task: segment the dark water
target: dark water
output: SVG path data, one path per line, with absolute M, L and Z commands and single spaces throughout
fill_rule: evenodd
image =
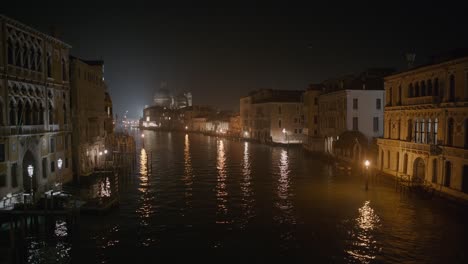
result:
M 137 172 L 122 189 L 120 208 L 103 217 L 81 217 L 79 240 L 69 245 L 67 253 L 77 263 L 163 263 L 189 261 L 251 263 L 284 261 L 306 263 L 460 263 L 468 261 L 468 217 L 464 208 L 450 204 L 438 199 L 423 199 L 415 195 L 409 196 L 397 192 L 392 182 L 384 179 L 373 179 L 366 193 L 361 174 L 352 174 L 336 169 L 334 165 L 305 154 L 301 148 L 274 147 L 191 134 L 154 132 L 145 132 L 145 148 L 139 151 Z M 148 172 L 146 163 L 152 163 L 152 171 Z

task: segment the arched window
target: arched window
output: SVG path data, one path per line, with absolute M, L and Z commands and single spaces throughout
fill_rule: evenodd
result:
M 65 104 L 63 104 L 63 112 L 64 124 L 67 124 L 67 109 Z
M 412 83 L 409 84 L 408 97 L 412 98 L 410 97 L 414 97 L 414 88 Z
M 420 95 L 420 89 L 419 84 L 417 81 L 415 84 L 415 97 L 419 97 Z
M 29 50 L 29 68 L 34 71 L 36 70 L 35 58 L 35 54 L 36 55 L 34 50 L 33 47 L 30 47 Z
M 449 101 L 454 101 L 455 99 L 455 77 L 452 73 L 450 76 L 449 85 Z
M 434 81 L 434 96 L 439 96 L 439 82 L 438 78 L 435 78 Z
M 444 182 L 444 186 L 446 187 L 450 187 L 451 179 L 452 165 L 450 161 L 447 161 L 445 164 L 445 169 Z
M 428 119 L 427 124 L 427 143 L 431 144 L 433 143 L 432 136 L 432 124 L 431 119 Z
M 15 53 L 14 49 L 15 49 L 13 41 L 10 39 L 8 39 L 8 44 L 7 42 L 8 47 L 7 56 L 8 64 L 13 65 L 14 63 L 14 53 Z
M 412 121 L 410 118 L 407 122 L 407 141 L 412 141 L 414 138 L 412 132 L 413 134 L 413 126 Z
M 447 145 L 452 146 L 453 146 L 454 128 L 454 120 L 453 118 L 449 118 L 447 126 Z
M 437 163 L 437 159 L 433 159 L 432 170 L 432 183 L 437 183 L 437 176 L 438 172 Z
M 18 102 L 18 108 L 17 106 L 18 111 L 17 116 L 18 119 L 17 124 L 20 125 L 24 125 L 24 109 L 23 105 L 21 101 Z
M 39 124 L 43 125 L 44 123 L 44 108 L 41 104 L 39 107 Z
M 47 75 L 48 77 L 52 77 L 52 66 L 51 55 L 49 54 L 47 54 Z
M 427 94 L 430 96 L 434 95 L 433 94 L 432 80 L 430 79 L 428 80 L 427 81 Z
M 49 102 L 48 112 L 49 114 L 49 124 L 54 124 L 54 110 L 51 103 Z
M 9 125 L 12 126 L 16 125 L 17 124 L 16 111 L 15 106 L 13 102 L 14 101 L 10 101 L 9 108 Z
M 415 142 L 419 143 L 420 139 L 420 128 L 418 120 L 416 118 L 415 123 L 415 129 L 414 127 L 415 131 L 414 133 L 415 137 Z
M 30 67 L 29 66 L 28 63 L 29 53 L 28 55 L 29 49 L 26 44 L 23 44 L 22 48 L 21 51 L 22 49 L 22 54 L 21 67 L 26 68 Z
M 17 41 L 15 44 L 15 65 L 19 67 L 21 67 L 21 60 L 22 50 L 19 43 Z
M 424 81 L 422 81 L 420 82 L 421 90 L 421 96 L 426 96 L 426 86 Z
M 433 143 L 435 144 L 439 143 L 437 142 L 438 138 L 438 119 L 437 117 L 434 121 L 433 136 Z
M 30 102 L 26 102 L 24 118 L 24 124 L 27 125 L 31 125 L 32 123 L 31 117 L 32 115 L 32 108 Z
M 420 129 L 420 134 L 421 132 L 420 138 L 420 142 L 422 143 L 426 143 L 425 125 L 425 121 L 423 118 L 420 123 L 421 128 Z
M 464 148 L 467 149 L 468 149 L 468 119 L 465 119 L 464 124 Z
M 38 50 L 37 53 L 36 68 L 38 72 L 41 72 L 42 70 L 42 54 L 41 50 Z

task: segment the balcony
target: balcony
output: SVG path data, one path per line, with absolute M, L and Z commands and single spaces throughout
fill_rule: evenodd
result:
M 2 135 L 8 136 L 13 135 L 21 135 L 36 134 L 45 132 L 46 130 L 44 125 L 27 125 L 23 126 L 4 126 L 0 127 L 0 131 Z
M 440 97 L 438 96 L 419 96 L 421 97 L 417 97 L 407 98 L 404 100 L 403 105 L 414 105 L 433 104 L 440 103 Z

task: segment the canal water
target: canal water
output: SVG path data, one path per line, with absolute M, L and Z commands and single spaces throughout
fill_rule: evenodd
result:
M 468 263 L 468 217 L 466 208 L 446 202 L 436 197 L 429 199 L 396 191 L 394 182 L 386 178 L 372 177 L 367 192 L 362 173 L 342 170 L 334 163 L 307 154 L 299 147 L 270 146 L 193 134 L 146 131 L 137 154 L 137 169 L 124 184 L 120 183 L 120 207 L 106 216 L 81 216 L 79 237 L 65 247 L 66 259 L 72 259 L 74 263 L 162 263 L 190 261 L 249 263 L 275 262 L 286 259 L 290 262 L 329 263 Z

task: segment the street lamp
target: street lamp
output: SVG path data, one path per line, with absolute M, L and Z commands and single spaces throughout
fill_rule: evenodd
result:
M 370 162 L 369 160 L 365 160 L 364 164 L 366 168 L 365 175 L 366 179 L 365 180 L 365 189 L 367 192 L 368 188 L 369 174 L 369 170 Z
M 142 132 L 141 137 L 142 138 L 146 137 L 145 136 Z
M 57 161 L 59 180 L 60 189 L 62 189 L 61 186 L 62 188 L 61 172 L 63 162 L 61 158 L 60 157 Z
M 188 130 L 188 126 L 185 126 L 185 130 Z
M 31 200 L 31 204 L 33 200 L 33 180 L 32 176 L 33 178 L 34 167 L 32 165 L 28 165 L 27 169 L 28 175 L 30 178 L 30 188 Z

